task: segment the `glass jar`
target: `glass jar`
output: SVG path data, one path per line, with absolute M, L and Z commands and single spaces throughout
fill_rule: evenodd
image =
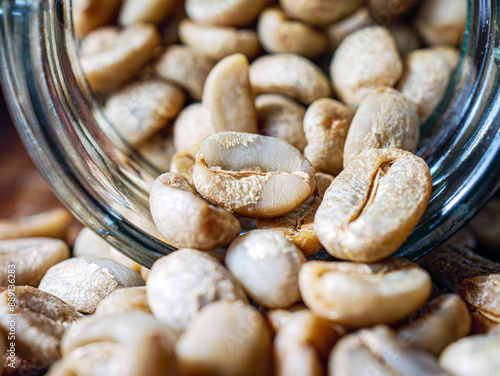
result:
M 101 112 L 100 107 L 87 86 L 78 61 L 78 50 L 72 27 L 69 0 L 0 0 L 0 53 L 3 88 L 18 131 L 31 157 L 42 174 L 62 201 L 79 220 L 97 232 L 110 243 L 133 259 L 149 266 L 158 258 L 174 249 L 162 241 L 150 217 L 148 205 L 148 190 L 158 172 L 120 140 Z M 495 0 L 469 1 L 469 14 L 460 63 L 443 102 L 422 129 L 422 144 L 418 154 L 426 160 L 431 169 L 434 187 L 432 198 L 421 221 L 409 239 L 396 254 L 411 259 L 417 259 L 446 240 L 468 222 L 487 201 L 500 185 L 500 109 L 498 64 L 500 59 L 498 22 L 499 2 Z

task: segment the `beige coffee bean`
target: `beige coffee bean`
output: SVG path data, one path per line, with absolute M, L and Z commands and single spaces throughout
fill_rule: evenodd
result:
M 305 303 L 312 311 L 341 325 L 352 327 L 364 327 L 382 323 L 395 323 L 407 317 L 425 303 L 431 292 L 432 284 L 430 277 L 426 271 L 414 264 L 402 259 L 390 258 L 385 261 L 372 264 L 362 264 L 335 262 L 313 261 L 307 262 L 302 268 L 299 275 L 300 292 Z
M 451 73 L 450 67 L 440 54 L 429 49 L 415 50 L 404 57 L 404 73 L 397 87 L 398 90 L 407 98 L 417 105 L 419 117 L 423 123 L 427 119 L 437 107 L 441 101 L 449 84 Z
M 420 132 L 420 122 L 415 105 L 408 100 L 398 91 L 390 88 L 379 88 L 363 100 L 353 119 L 345 141 L 343 162 L 346 167 L 360 154 L 364 151 L 370 149 L 396 148 L 408 151 L 413 153 L 417 151 Z
M 180 366 L 183 375 L 190 376 L 207 375 L 263 376 L 268 374 L 270 355 L 270 334 L 263 316 L 254 308 L 241 302 L 220 301 L 212 304 L 205 308 L 196 316 L 182 335 L 176 345 L 176 353 Z
M 257 114 L 259 133 L 266 136 L 276 137 L 283 139 L 295 147 L 302 152 L 307 144 L 306 138 L 304 132 L 303 121 L 306 110 L 303 106 L 284 96 L 272 94 L 263 94 L 255 97 L 255 106 Z
M 148 139 L 159 130 L 166 126 L 169 120 L 175 118 L 182 108 L 185 100 L 185 95 L 183 91 L 177 87 L 171 84 L 156 78 L 149 78 L 144 80 L 136 81 L 130 83 L 124 87 L 112 93 L 107 100 L 104 110 L 104 114 L 122 138 L 132 146 L 136 146 Z
M 464 33 L 466 23 L 468 2 L 465 0 L 424 0 L 423 3 L 415 17 L 414 22 L 416 28 L 425 42 L 429 45 L 446 44 L 455 47 L 459 45 Z
M 257 118 L 254 103 L 254 99 L 249 79 L 249 64 L 247 58 L 240 54 L 229 56 L 218 63 L 210 73 L 207 78 L 204 89 L 202 102 L 204 107 L 210 112 L 211 121 L 216 132 L 233 131 L 242 132 L 257 133 Z
M 149 23 L 158 24 L 162 23 L 175 8 L 176 0 L 124 0 L 119 16 L 119 22 L 121 26 L 129 26 L 142 23 Z
M 454 72 L 458 64 L 460 57 L 460 51 L 453 47 L 445 45 L 438 45 L 430 47 L 430 50 L 438 53 L 446 62 L 450 68 L 450 72 Z
M 467 337 L 453 343 L 444 350 L 439 359 L 440 366 L 454 376 L 465 376 L 473 375 L 496 376 L 500 367 L 500 358 L 498 355 L 500 352 L 500 334 L 493 334 L 489 335 L 478 335 Z
M 72 4 L 73 24 L 75 31 L 76 37 L 82 37 L 93 30 L 110 23 L 117 14 L 121 4 L 121 0 L 75 0 Z
M 193 171 L 196 159 L 196 154 L 198 153 L 201 143 L 194 145 L 183 151 L 175 154 L 172 158 L 170 168 L 170 172 L 174 173 L 186 179 L 193 186 Z
M 415 319 L 410 318 L 406 324 L 398 329 L 397 335 L 399 342 L 407 346 L 417 347 L 427 352 L 437 355 L 449 344 L 469 334 L 471 327 L 471 316 L 464 301 L 457 294 L 446 294 L 435 299 L 426 306 L 421 309 L 423 315 Z
M 152 314 L 147 299 L 146 287 L 130 287 L 117 290 L 113 292 L 101 301 L 98 305 L 95 312 L 96 315 L 115 315 L 133 311 L 140 311 L 148 314 Z
M 348 165 L 329 187 L 316 214 L 314 225 L 317 236 L 328 252 L 335 257 L 352 261 L 373 262 L 388 256 L 397 250 L 408 237 L 420 219 L 429 201 L 432 190 L 432 182 L 429 168 L 423 159 L 408 152 L 396 149 L 371 149 L 362 153 Z
M 243 54 L 249 59 L 255 58 L 260 51 L 260 44 L 258 36 L 254 30 L 246 29 L 239 29 L 227 26 L 214 26 L 195 23 L 185 18 L 179 25 L 179 36 L 181 41 L 195 50 L 211 59 L 218 61 L 235 54 Z
M 212 123 L 210 113 L 203 107 L 201 103 L 193 103 L 182 110 L 175 121 L 173 128 L 173 136 L 175 149 L 178 153 L 199 145 L 216 132 Z M 194 155 L 196 155 L 197 149 Z
M 372 13 L 374 18 L 381 24 L 387 24 L 395 19 L 400 17 L 408 13 L 420 0 L 400 0 L 396 1 L 388 0 L 368 0 L 367 5 Z
M 178 45 L 172 45 L 167 48 L 165 52 L 161 56 L 155 65 L 155 70 L 160 77 L 172 82 L 187 91 L 191 97 L 198 101 L 201 100 L 206 79 L 208 75 L 214 66 L 214 61 L 190 47 Z
M 334 22 L 352 13 L 363 4 L 363 0 L 311 0 L 307 1 L 297 0 L 280 0 L 280 4 L 286 12 L 292 17 L 306 22 L 313 25 L 326 25 Z
M 233 215 L 222 209 L 217 208 L 210 205 L 197 195 L 187 179 L 174 173 L 166 173 L 157 178 L 151 190 L 150 197 L 150 208 L 153 219 L 158 229 L 168 243 L 176 247 L 191 247 L 206 251 L 225 245 L 238 236 L 241 230 L 239 222 Z
M 300 268 L 307 260 L 299 249 L 279 232 L 264 230 L 255 230 L 242 235 L 233 241 L 229 247 L 225 260 L 226 266 L 253 300 L 259 304 L 271 308 L 286 308 L 299 301 L 300 297 L 298 282 L 298 276 Z
M 197 250 L 184 248 L 174 252 L 156 261 L 152 268 L 148 277 L 147 288 L 148 301 L 152 311 L 157 318 L 177 331 L 183 331 L 186 327 L 193 329 L 191 321 L 203 307 L 219 300 L 240 301 L 247 302 L 247 298 L 238 283 L 227 269 L 222 266 L 215 258 Z
M 333 180 L 333 176 L 322 173 L 316 173 L 316 178 L 317 186 L 315 191 L 312 196 L 307 199 L 300 207 L 284 216 L 275 218 L 257 220 L 257 229 L 271 230 L 280 232 L 303 252 L 305 256 L 310 256 L 320 251 L 323 247 L 318 239 L 314 230 L 314 220 L 316 212 L 321 202 L 324 193 Z
M 314 169 L 306 158 L 296 149 L 285 141 L 281 139 L 254 134 L 233 132 L 224 132 L 213 135 L 202 144 L 196 158 L 196 162 L 193 172 L 193 180 L 197 190 L 204 198 L 213 203 L 245 217 L 254 218 L 265 218 L 274 217 L 286 214 L 297 208 L 313 193 L 315 186 L 315 180 Z
M 60 341 L 67 328 L 83 316 L 70 306 L 54 296 L 29 286 L 19 286 L 12 290 L 7 290 L 0 294 L 0 326 L 4 332 L 15 335 L 15 352 L 31 364 L 43 368 L 47 368 L 61 357 L 60 348 Z M 15 332 L 11 333 L 11 315 L 15 315 Z
M 327 27 L 326 31 L 331 51 L 335 50 L 346 36 L 354 32 L 367 26 L 375 25 L 376 21 L 372 17 L 367 7 L 360 7 L 350 16 L 336 22 Z
M 53 375 L 114 375 L 135 376 L 148 375 L 155 376 L 164 375 L 167 369 L 169 375 L 179 376 L 178 366 L 174 352 L 174 344 L 177 336 L 173 331 L 150 315 L 140 312 L 130 312 L 109 316 L 99 316 L 87 317 L 76 324 L 66 333 L 62 344 L 63 360 L 55 368 Z
M 80 51 L 81 55 L 91 55 L 102 51 L 112 46 L 118 37 L 120 33 L 120 28 L 116 26 L 105 26 L 97 29 L 89 33 L 81 40 L 80 47 Z
M 295 313 L 307 310 L 307 307 L 302 303 L 298 303 L 286 309 L 275 309 L 268 311 L 266 317 L 269 324 L 273 331 L 273 336 L 292 318 Z
M 115 290 L 126 287 L 143 286 L 145 283 L 139 274 L 119 263 L 115 261 L 97 257 L 77 257 L 62 262 L 49 269 L 40 283 L 39 289 L 54 295 L 70 305 L 79 311 L 85 313 L 93 313 L 101 300 Z
M 18 238 L 39 237 L 55 238 L 66 239 L 68 228 L 72 219 L 70 213 L 64 209 L 59 208 L 29 216 L 16 219 L 0 219 L 0 240 L 14 239 Z
M 132 79 L 152 58 L 155 50 L 161 43 L 161 38 L 155 26 L 140 24 L 122 30 L 114 42 L 107 48 L 94 54 L 82 56 L 80 62 L 87 81 L 94 92 L 104 92 L 116 88 Z
M 330 353 L 328 376 L 362 376 L 372 374 L 384 376 L 448 376 L 446 372 L 440 368 L 435 357 L 416 348 L 402 348 L 398 342 L 395 333 L 388 327 L 382 325 L 369 329 L 362 330 L 341 339 Z
M 393 37 L 397 47 L 401 55 L 406 55 L 406 54 L 418 49 L 421 48 L 421 42 L 419 37 L 415 30 L 407 24 L 401 23 L 396 23 L 391 25 L 388 25 L 388 29 Z
M 175 153 L 175 147 L 171 129 L 166 132 L 161 132 L 161 131 L 139 145 L 136 149 L 138 155 L 149 164 L 161 172 L 165 172 L 169 171 L 172 157 Z
M 500 273 L 496 274 L 482 275 L 462 281 L 459 287 L 462 296 L 469 305 L 473 307 L 484 316 L 493 321 L 500 323 Z
M 494 197 L 470 223 L 471 227 L 481 244 L 493 249 L 500 247 L 500 199 Z
M 333 87 L 337 96 L 347 104 L 359 106 L 363 100 L 367 96 L 375 89 L 382 86 L 393 87 L 400 79 L 403 72 L 403 64 L 393 37 L 386 28 L 378 26 L 370 26 L 354 32 L 346 37 L 338 47 L 332 60 L 330 68 L 330 73 Z
M 268 8 L 262 12 L 259 18 L 257 29 L 260 42 L 264 48 L 269 53 L 292 53 L 304 56 L 310 58 L 316 57 L 325 51 L 327 40 L 324 34 L 305 23 L 298 21 L 294 21 L 287 17 L 285 13 L 278 8 Z
M 250 80 L 253 90 L 256 94 L 269 93 L 280 94 L 290 97 L 308 105 L 318 99 L 332 96 L 330 84 L 326 75 L 313 63 L 309 60 L 301 56 L 294 54 L 275 54 L 261 57 L 252 63 L 250 69 Z
M 0 240 L 0 286 L 17 285 L 28 285 L 37 287 L 48 269 L 69 257 L 69 250 L 67 244 L 60 240 L 47 238 L 27 238 L 23 239 Z M 9 275 L 10 266 L 15 266 L 15 276 Z M 13 276 L 16 280 L 11 280 Z
M 227 2 L 208 0 L 186 0 L 186 11 L 189 17 L 195 21 L 206 24 L 215 25 L 242 26 L 246 25 L 255 20 L 262 9 L 269 0 L 234 0 Z
M 354 109 L 342 103 L 332 99 L 324 98 L 316 101 L 308 108 L 304 120 L 304 130 L 308 144 L 304 150 L 304 154 L 309 160 L 317 171 L 337 175 L 342 171 L 343 167 L 344 144 L 353 118 L 355 113 Z
M 275 362 L 274 368 L 276 376 L 312 375 L 321 376 L 325 374 L 326 366 L 326 360 L 331 349 L 341 335 L 338 331 L 334 329 L 329 321 L 316 315 L 308 310 L 301 310 L 290 314 L 286 321 L 278 330 L 273 342 L 273 351 Z

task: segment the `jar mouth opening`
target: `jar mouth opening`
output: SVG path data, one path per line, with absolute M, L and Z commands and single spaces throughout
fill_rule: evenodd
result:
M 0 14 L 6 26 L 0 33 L 5 53 L 0 54 L 7 67 L 3 77 L 13 98 L 27 96 L 36 104 L 32 108 L 24 108 L 13 100 L 10 105 L 18 114 L 16 124 L 26 145 L 37 150 L 29 150 L 39 169 L 65 204 L 83 223 L 97 231 L 113 245 L 142 264 L 150 264 L 158 257 L 175 249 L 166 244 L 154 225 L 149 212 L 148 192 L 155 178 L 161 172 L 126 143 L 106 120 L 98 100 L 89 89 L 80 66 L 78 45 L 73 31 L 70 2 L 66 0 L 50 0 L 16 8 L 8 0 L 0 0 L 4 14 Z M 496 41 L 497 7 L 494 2 L 480 0 L 473 2 L 469 0 L 468 18 L 459 63 L 442 102 L 422 127 L 422 144 L 418 152 L 430 165 L 434 182 L 434 193 L 428 211 L 410 239 L 396 255 L 414 259 L 420 257 L 452 234 L 478 210 L 470 205 L 480 206 L 485 203 L 488 194 L 484 194 L 480 204 L 476 198 L 464 206 L 460 206 L 471 192 L 462 190 L 468 184 L 480 184 L 470 179 L 477 172 L 472 165 L 476 163 L 490 163 L 497 155 L 490 153 L 487 160 L 479 155 L 481 132 L 495 130 L 474 124 L 483 109 L 478 101 L 484 100 L 490 79 L 497 79 L 491 72 Z M 12 32 L 19 34 L 16 40 L 8 42 L 6 32 L 12 23 Z M 467 168 L 464 173 L 468 179 L 458 177 L 456 170 L 467 161 Z M 24 47 L 23 53 L 8 55 L 11 51 L 15 51 L 16 43 Z M 19 82 L 7 81 L 6 76 L 17 77 Z M 13 12 L 26 11 L 16 20 Z M 434 231 L 446 221 L 447 228 Z M 486 172 L 481 170 L 479 176 L 486 178 Z

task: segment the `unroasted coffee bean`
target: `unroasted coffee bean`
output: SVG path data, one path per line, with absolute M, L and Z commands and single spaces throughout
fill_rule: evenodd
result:
M 365 7 L 361 7 L 350 16 L 336 22 L 329 26 L 326 30 L 327 35 L 329 40 L 329 44 L 331 51 L 334 51 L 339 45 L 345 37 L 354 32 L 367 26 L 370 26 L 376 24 L 375 20 L 371 17 L 369 10 Z
M 70 257 L 68 247 L 63 241 L 54 239 L 44 238 L 28 238 L 24 239 L 0 240 L 0 286 L 6 286 L 10 284 L 23 285 L 38 286 L 42 278 L 50 267 Z M 15 276 L 15 281 L 9 281 L 9 266 L 14 266 Z
M 150 23 L 159 24 L 174 10 L 176 2 L 175 0 L 124 0 L 121 9 L 119 17 L 119 23 L 123 26 L 128 26 L 143 23 Z
M 270 354 L 270 334 L 263 316 L 254 308 L 241 302 L 220 301 L 212 304 L 203 309 L 193 320 L 176 344 L 176 353 L 180 366 L 183 375 L 190 376 L 204 375 L 209 376 L 223 375 L 252 376 L 264 376 L 268 374 Z
M 493 321 L 500 323 L 500 273 L 497 274 L 483 275 L 461 281 L 459 288 L 463 297 L 469 305 L 473 307 L 484 316 Z
M 146 287 L 142 286 L 143 287 L 132 287 L 120 289 L 113 292 L 105 298 L 99 303 L 95 312 L 96 315 L 114 315 L 134 311 L 140 311 L 148 314 L 152 314 L 147 299 Z
M 329 253 L 335 257 L 354 261 L 371 262 L 382 259 L 396 251 L 404 242 L 420 219 L 431 196 L 432 182 L 429 168 L 424 160 L 408 152 L 396 149 L 371 149 L 362 153 L 350 163 L 329 187 L 316 214 L 315 221 L 315 229 L 319 239 Z
M 174 124 L 174 143 L 176 152 L 181 153 L 195 146 L 200 144 L 216 132 L 211 120 L 210 113 L 199 103 L 195 103 L 186 107 L 181 111 Z M 171 172 L 179 172 L 177 171 L 171 170 Z M 193 160 L 193 167 L 194 165 L 194 158 Z
M 60 350 L 60 341 L 67 328 L 83 316 L 72 307 L 56 297 L 32 287 L 26 286 L 19 286 L 11 290 L 4 291 L 0 296 L 0 326 L 6 333 L 10 333 L 10 315 L 15 315 L 15 334 L 15 352 L 32 364 L 43 368 L 47 368 L 61 357 Z
M 201 145 L 200 143 L 189 147 L 189 148 L 181 152 L 174 154 L 171 160 L 170 168 L 170 172 L 175 174 L 187 180 L 193 188 L 193 171 L 196 159 L 196 156 Z
M 327 25 L 349 15 L 362 5 L 363 1 L 361 0 L 310 0 L 306 1 L 300 0 L 280 0 L 280 4 L 287 13 L 293 17 L 314 25 Z
M 257 18 L 258 14 L 266 4 L 268 0 L 233 0 L 228 2 L 224 2 L 209 0 L 186 0 L 186 12 L 190 18 L 197 22 L 208 24 L 218 25 L 242 26 L 250 23 Z
M 343 161 L 346 167 L 357 156 L 362 152 L 369 149 L 396 148 L 416 153 L 420 134 L 420 122 L 415 106 L 400 93 L 392 88 L 380 88 L 365 98 L 358 109 L 352 121 L 345 143 Z
M 117 14 L 122 0 L 75 0 L 72 4 L 73 23 L 76 35 L 80 38 L 93 30 L 105 25 L 112 21 L 113 17 Z
M 203 250 L 212 250 L 228 243 L 239 235 L 241 228 L 239 222 L 233 215 L 222 209 L 211 206 L 197 195 L 187 179 L 174 173 L 166 173 L 157 178 L 151 190 L 150 197 L 150 207 L 153 219 L 159 231 L 165 238 L 167 242 L 176 247 L 191 247 Z
M 300 206 L 313 192 L 315 187 L 315 179 L 314 170 L 307 159 L 296 149 L 285 141 L 281 139 L 253 134 L 233 132 L 224 132 L 213 135 L 202 144 L 198 153 L 193 173 L 193 178 L 197 191 L 206 199 L 215 204 L 241 215 L 252 218 L 263 218 L 274 217 L 288 213 Z
M 191 249 L 181 249 L 162 258 L 155 262 L 148 277 L 147 286 L 148 302 L 155 316 L 170 327 L 178 331 L 183 331 L 202 308 L 218 300 L 247 301 L 245 294 L 232 275 L 214 258 L 202 252 Z
M 418 309 L 430 296 L 432 285 L 430 277 L 427 272 L 416 265 L 405 260 L 392 258 L 385 261 L 372 264 L 364 264 L 316 261 L 307 262 L 301 269 L 299 276 L 299 284 L 302 297 L 307 306 L 314 312 L 339 324 L 351 327 L 363 327 L 383 323 L 395 323 L 407 317 Z

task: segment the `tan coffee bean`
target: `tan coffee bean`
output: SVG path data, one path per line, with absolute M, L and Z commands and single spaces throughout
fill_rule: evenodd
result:
M 224 132 L 213 135 L 202 144 L 198 153 L 193 173 L 193 180 L 197 190 L 204 198 L 213 203 L 243 216 L 251 218 L 266 218 L 280 216 L 292 211 L 298 207 L 313 193 L 315 186 L 315 179 L 314 170 L 307 159 L 296 149 L 285 141 L 280 139 L 255 134 L 232 132 Z
M 500 247 L 500 199 L 494 197 L 470 223 L 471 227 L 481 244 L 493 249 Z
M 118 11 L 121 4 L 121 0 L 75 0 L 72 4 L 73 21 L 76 37 L 82 37 L 93 30 L 112 22 Z
M 243 54 L 249 59 L 255 58 L 260 51 L 260 43 L 257 33 L 253 30 L 239 29 L 227 26 L 213 26 L 200 23 L 199 24 L 186 19 L 179 24 L 179 36 L 181 41 L 195 50 L 212 59 L 218 61 L 235 54 Z
M 329 360 L 329 376 L 362 376 L 372 374 L 384 376 L 447 376 L 447 373 L 440 368 L 435 357 L 416 348 L 402 348 L 392 330 L 385 326 L 381 325 L 371 329 L 358 331 L 341 339 L 331 352 Z
M 460 51 L 457 49 L 453 47 L 445 45 L 438 45 L 430 47 L 430 50 L 436 52 L 445 60 L 449 67 L 451 73 L 455 70 L 460 58 Z
M 482 275 L 462 281 L 459 287 L 463 298 L 467 301 L 468 304 L 476 309 L 484 316 L 493 321 L 500 322 L 500 273 L 496 274 Z
M 471 317 L 466 305 L 462 299 L 456 294 L 446 294 L 435 299 L 426 306 L 421 309 L 423 315 L 414 320 L 410 318 L 408 323 L 398 329 L 397 335 L 400 343 L 404 343 L 404 346 L 410 346 L 419 348 L 427 352 L 437 355 L 449 344 L 469 334 L 471 327 Z
M 95 312 L 96 315 L 115 315 L 133 311 L 140 311 L 148 314 L 152 314 L 147 299 L 146 287 L 130 287 L 117 290 L 113 292 L 105 298 L 99 303 Z
M 337 175 L 343 170 L 344 146 L 349 129 L 355 113 L 354 109 L 342 103 L 332 99 L 324 98 L 316 101 L 308 108 L 304 120 L 304 130 L 308 144 L 304 150 L 304 154 L 309 160 L 317 171 Z
M 352 13 L 363 4 L 363 0 L 311 0 L 307 1 L 297 0 L 280 0 L 280 4 L 287 13 L 294 18 L 301 20 L 313 25 L 326 25 L 334 22 Z
M 139 156 L 160 172 L 165 172 L 169 171 L 172 157 L 175 153 L 175 148 L 171 130 L 157 133 L 137 147 L 136 151 Z
M 313 261 L 307 262 L 302 268 L 299 275 L 300 292 L 305 303 L 312 311 L 341 325 L 352 327 L 364 327 L 382 323 L 395 323 L 407 317 L 418 309 L 430 296 L 432 285 L 430 277 L 426 271 L 414 264 L 402 259 L 391 258 L 374 264 L 362 264 L 335 262 Z
M 239 235 L 241 228 L 237 219 L 225 210 L 213 207 L 197 195 L 187 179 L 173 173 L 166 173 L 157 178 L 151 190 L 150 197 L 150 208 L 153 219 L 158 229 L 168 243 L 176 247 L 194 247 L 201 250 L 212 250 L 228 243 Z
M 192 329 L 194 324 L 190 323 L 203 307 L 219 300 L 239 301 L 248 302 L 243 291 L 229 271 L 222 266 L 216 259 L 202 252 L 192 249 L 180 249 L 156 261 L 152 268 L 148 277 L 147 288 L 148 301 L 152 311 L 157 318 L 177 331 L 181 331 L 187 327 Z
M 118 37 L 120 33 L 120 28 L 116 26 L 104 26 L 92 31 L 88 34 L 81 40 L 80 47 L 80 51 L 81 55 L 91 55 L 102 51 L 107 49 L 111 47 Z
M 429 168 L 423 159 L 408 152 L 396 149 L 372 149 L 363 152 L 348 165 L 329 187 L 317 212 L 314 223 L 316 234 L 329 253 L 335 257 L 353 261 L 372 262 L 388 256 L 397 250 L 408 237 L 420 219 L 430 198 L 432 190 L 432 182 Z
M 447 63 L 440 54 L 429 49 L 423 49 L 412 52 L 405 56 L 404 61 L 404 73 L 397 87 L 398 90 L 407 98 L 417 105 L 419 117 L 423 123 L 428 118 L 440 103 L 444 95 L 450 81 L 451 71 Z
M 93 313 L 101 300 L 115 290 L 126 287 L 143 286 L 145 283 L 139 274 L 117 262 L 111 260 L 95 257 L 79 257 L 64 261 L 50 268 L 45 275 L 39 285 L 40 290 L 47 292 L 56 296 L 72 306 L 79 311 L 85 313 Z
M 201 143 L 194 145 L 183 151 L 175 154 L 172 158 L 170 168 L 171 173 L 174 173 L 184 178 L 193 186 L 193 171 L 196 159 L 196 154 L 198 153 Z
M 270 353 L 270 334 L 264 319 L 260 313 L 254 308 L 241 302 L 220 301 L 212 304 L 205 308 L 193 320 L 176 344 L 176 353 L 180 366 L 183 375 L 190 376 L 206 375 L 263 376 L 268 374 Z
M 139 24 L 134 26 L 129 27 L 120 32 L 114 43 L 107 48 L 97 53 L 89 55 L 82 56 L 80 62 L 86 78 L 91 88 L 96 92 L 104 92 L 116 88 L 132 79 L 152 58 L 155 50 L 161 43 L 161 38 L 155 26 Z
M 260 41 L 265 50 L 269 53 L 292 53 L 304 56 L 310 58 L 316 57 L 325 51 L 327 40 L 324 33 L 316 30 L 307 24 L 299 21 L 294 21 L 288 18 L 285 13 L 278 8 L 268 8 L 261 13 L 257 28 Z
M 173 85 L 156 78 L 150 78 L 145 80 L 135 81 L 116 91 L 111 94 L 106 103 L 104 111 L 106 117 L 121 136 L 126 141 L 132 146 L 136 146 L 148 139 L 159 130 L 166 126 L 169 120 L 175 118 L 182 108 L 184 103 L 185 95 L 182 90 Z
M 493 334 L 489 335 L 477 335 L 464 338 L 450 345 L 444 350 L 439 359 L 440 366 L 454 376 L 468 376 L 473 375 L 496 376 L 500 367 L 500 358 L 498 355 L 500 352 L 500 334 Z
M 63 241 L 49 238 L 28 238 L 24 239 L 0 240 L 0 286 L 14 285 L 28 285 L 37 287 L 48 269 L 69 257 L 69 250 L 67 245 Z M 15 269 L 15 281 L 9 280 L 9 265 L 14 265 Z
M 121 9 L 119 17 L 119 22 L 121 26 L 130 26 L 135 24 L 148 23 L 159 24 L 163 22 L 174 9 L 176 2 L 175 0 L 124 0 Z
M 262 9 L 269 0 L 233 0 L 229 2 L 224 2 L 209 0 L 186 0 L 186 11 L 189 17 L 195 21 L 206 24 L 215 25 L 241 26 L 246 25 L 255 20 Z
M 399 0 L 395 1 L 391 0 L 368 0 L 368 7 L 372 13 L 375 19 L 381 24 L 387 24 L 395 19 L 400 17 L 408 13 L 420 0 Z
M 375 25 L 376 23 L 372 17 L 369 11 L 366 7 L 360 7 L 350 16 L 336 22 L 327 27 L 326 32 L 329 40 L 329 44 L 331 51 L 335 50 L 346 36 L 354 32 L 367 26 Z
M 389 31 L 393 37 L 397 47 L 401 55 L 406 55 L 406 54 L 418 49 L 421 48 L 421 42 L 419 37 L 415 30 L 411 28 L 408 24 L 401 23 L 397 23 L 388 26 Z
M 330 84 L 326 75 L 313 63 L 309 60 L 301 56 L 294 54 L 276 54 L 262 57 L 253 62 L 250 68 L 250 80 L 253 90 L 256 94 L 269 93 L 281 94 L 290 97 L 308 105 L 318 99 L 332 95 Z
M 307 307 L 302 303 L 298 303 L 286 309 L 275 309 L 268 311 L 266 316 L 267 320 L 273 331 L 274 336 L 293 316 L 293 314 L 299 312 L 307 310 Z
M 216 132 L 233 131 L 242 132 L 257 133 L 257 117 L 254 104 L 254 99 L 249 79 L 249 64 L 247 58 L 240 54 L 236 54 L 228 57 L 219 62 L 210 73 L 207 78 L 204 89 L 202 102 L 204 107 L 209 111 L 211 117 L 211 121 Z
M 60 341 L 67 328 L 83 316 L 70 306 L 54 296 L 29 286 L 19 286 L 12 290 L 4 291 L 0 296 L 0 326 L 5 333 L 10 333 L 11 324 L 10 319 L 15 314 L 15 352 L 27 361 L 36 366 L 47 368 L 61 357 L 60 350 Z
M 284 96 L 272 94 L 263 94 L 255 97 L 255 106 L 257 114 L 259 133 L 263 135 L 280 138 L 285 140 L 302 152 L 307 144 L 306 138 L 304 132 L 303 121 L 306 110 L 303 106 Z
M 146 375 L 157 376 L 164 375 L 167 369 L 169 375 L 179 376 L 178 366 L 174 353 L 175 333 L 150 315 L 140 312 L 130 312 L 109 316 L 99 316 L 87 317 L 76 324 L 66 333 L 62 344 L 63 360 L 55 368 L 53 375 L 113 375 L 136 376 Z
M 392 88 L 401 78 L 403 71 L 402 61 L 393 37 L 387 29 L 379 26 L 370 26 L 354 32 L 346 37 L 338 47 L 332 60 L 330 68 L 330 73 L 333 87 L 336 94 L 341 100 L 348 104 L 358 106 L 375 88 L 383 86 Z
M 214 61 L 190 47 L 178 45 L 173 45 L 168 47 L 155 65 L 155 69 L 158 75 L 163 78 L 170 81 L 184 89 L 197 101 L 201 100 L 206 79 L 208 75 L 214 66 Z
M 239 282 L 251 298 L 257 303 L 270 308 L 284 308 L 292 305 L 300 300 L 300 295 L 298 283 L 298 276 L 300 268 L 307 260 L 299 249 L 279 232 L 262 230 L 255 230 L 242 235 L 233 241 L 229 247 L 225 261 L 226 266 Z
M 317 186 L 315 191 L 312 196 L 307 199 L 300 207 L 284 216 L 275 218 L 257 220 L 257 229 L 271 230 L 280 232 L 303 252 L 305 256 L 310 256 L 320 251 L 323 247 L 319 241 L 314 230 L 314 220 L 316 212 L 321 202 L 324 193 L 333 180 L 333 176 L 321 173 L 316 173 L 316 178 Z
M 42 237 L 66 239 L 67 231 L 72 218 L 69 212 L 64 209 L 54 209 L 48 211 L 17 219 L 0 219 L 0 240 L 35 237 Z
M 466 23 L 468 2 L 464 0 L 424 0 L 423 3 L 415 17 L 414 23 L 416 28 L 425 42 L 429 45 L 446 44 L 455 47 L 459 45 L 464 33 Z
M 408 151 L 413 153 L 417 151 L 420 132 L 420 122 L 415 105 L 408 100 L 398 91 L 388 88 L 379 88 L 364 99 L 356 113 L 349 129 L 345 143 L 343 160 L 344 166 L 348 166 L 352 160 L 364 151 L 370 149 L 396 148 Z
M 216 133 L 216 132 L 212 123 L 210 113 L 199 103 L 194 103 L 182 109 L 174 124 L 174 140 L 175 150 L 179 153 L 201 144 L 207 138 Z M 194 155 L 196 155 L 197 149 Z
M 331 349 L 340 337 L 340 333 L 334 329 L 329 321 L 314 314 L 308 310 L 302 310 L 290 314 L 285 323 L 278 330 L 273 343 L 273 350 L 275 362 L 275 374 L 278 376 L 311 375 L 321 376 L 325 374 L 326 366 L 326 360 Z

